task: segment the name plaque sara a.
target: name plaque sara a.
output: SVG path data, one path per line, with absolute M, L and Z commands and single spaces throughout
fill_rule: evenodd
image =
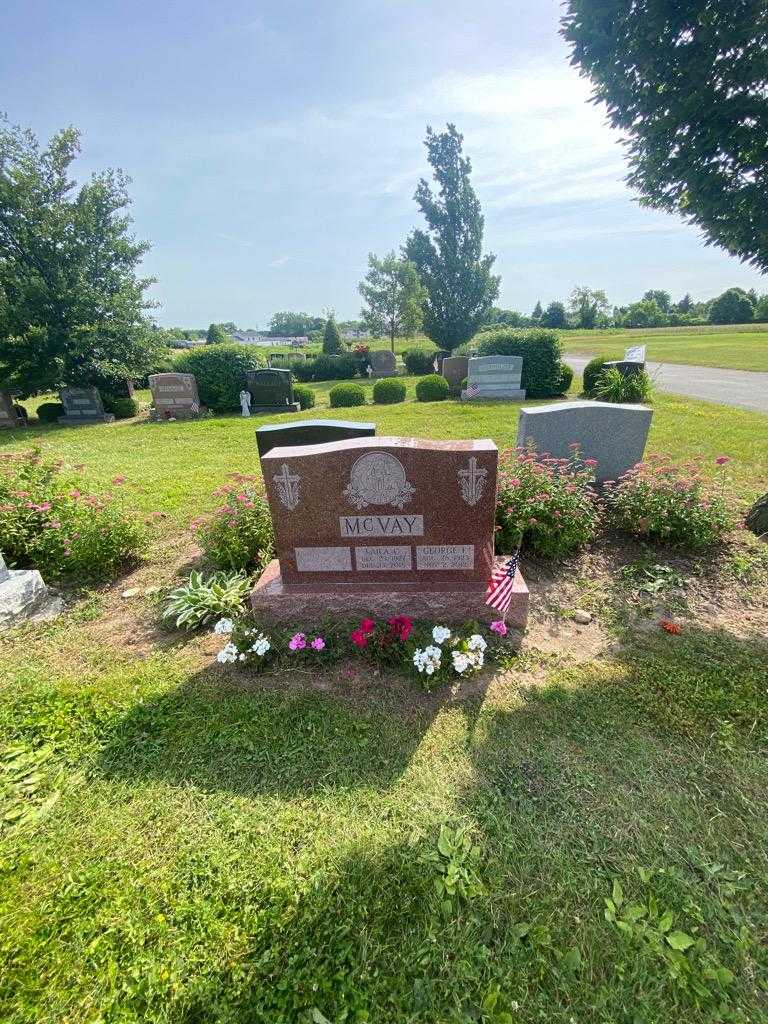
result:
M 355 548 L 355 562 L 357 571 L 384 571 L 411 570 L 412 566 L 411 546 L 361 546 Z
M 419 537 L 424 535 L 424 520 L 422 515 L 403 514 L 401 515 L 375 515 L 361 516 L 347 515 L 339 517 L 340 531 L 342 537 L 378 537 L 415 536 Z

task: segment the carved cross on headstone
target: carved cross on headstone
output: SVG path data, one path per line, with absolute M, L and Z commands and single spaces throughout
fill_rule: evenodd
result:
M 298 506 L 299 500 L 299 483 L 300 479 L 299 475 L 291 473 L 288 465 L 283 463 L 281 467 L 281 472 L 273 477 L 274 480 L 278 487 L 278 493 L 279 499 L 282 505 L 289 510 L 293 510 Z
M 458 475 L 463 499 L 470 506 L 476 505 L 482 495 L 487 475 L 486 469 L 478 467 L 476 456 L 470 456 L 467 468 L 463 468 L 458 471 Z

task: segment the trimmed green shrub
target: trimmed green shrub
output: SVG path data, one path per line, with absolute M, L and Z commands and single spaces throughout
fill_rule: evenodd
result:
M 436 401 L 440 401 L 448 398 L 450 389 L 448 381 L 443 376 L 436 374 L 431 374 L 419 380 L 416 385 L 416 394 L 417 400 L 423 402 Z
M 349 354 L 341 355 L 332 355 L 320 354 L 313 362 L 311 380 L 316 381 L 339 380 L 351 380 L 356 376 L 359 364 L 355 357 Z
M 394 378 L 383 378 L 376 381 L 373 388 L 373 400 L 375 404 L 396 404 L 404 401 L 406 394 L 406 386 L 404 382 Z
M 133 417 L 137 415 L 139 410 L 139 403 L 134 399 L 128 397 L 105 395 L 102 399 L 105 411 L 114 415 L 116 419 L 124 419 Z
M 216 412 L 240 411 L 239 393 L 246 385 L 246 371 L 262 368 L 265 361 L 247 344 L 210 344 L 185 353 L 177 359 L 174 368 L 177 373 L 192 373 L 196 377 L 201 403 Z
M 627 376 L 623 374 L 614 366 L 603 370 L 600 374 L 594 387 L 594 396 L 602 401 L 618 403 L 636 403 L 647 402 L 651 400 L 653 388 L 652 381 L 645 371 L 634 372 Z
M 329 392 L 330 406 L 333 408 L 358 406 L 365 404 L 365 392 L 361 384 L 353 383 L 342 383 L 334 386 Z
M 566 394 L 570 388 L 574 377 L 574 370 L 567 364 L 563 362 L 560 364 L 561 368 L 561 377 L 558 390 L 558 394 Z
M 403 360 L 409 375 L 424 375 L 434 373 L 434 361 L 436 356 L 436 352 L 422 347 L 417 347 L 406 350 L 403 354 Z
M 339 329 L 334 317 L 332 315 L 327 321 L 324 329 L 322 349 L 324 354 L 332 355 L 343 352 L 344 346 Z
M 583 370 L 583 392 L 590 397 L 594 394 L 594 388 L 606 362 L 611 358 L 603 355 L 599 355 L 590 360 Z
M 58 402 L 46 402 L 38 406 L 37 413 L 38 419 L 44 423 L 53 423 L 57 422 L 59 417 L 65 415 L 65 410 L 63 405 Z
M 313 408 L 315 405 L 315 393 L 313 389 L 307 385 L 302 383 L 298 383 L 293 386 L 294 399 L 298 401 L 302 410 Z
M 521 356 L 523 360 L 521 386 L 526 392 L 528 398 L 545 398 L 563 394 L 570 382 L 562 358 L 562 348 L 558 332 L 546 329 L 513 329 L 504 328 L 478 335 L 472 341 L 477 344 L 478 356 L 498 355 Z
M 315 368 L 315 359 L 306 359 L 308 360 L 294 363 L 290 367 L 293 376 L 296 381 L 307 383 L 312 380 Z

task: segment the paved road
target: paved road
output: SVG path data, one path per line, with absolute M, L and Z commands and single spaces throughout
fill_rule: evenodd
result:
M 747 371 L 665 363 L 647 362 L 646 369 L 659 389 L 704 400 L 726 404 L 768 414 L 768 372 Z M 577 372 L 582 372 L 590 357 L 566 355 L 566 362 Z

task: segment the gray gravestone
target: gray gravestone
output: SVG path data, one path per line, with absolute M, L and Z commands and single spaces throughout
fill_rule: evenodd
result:
M 192 373 L 170 373 L 150 374 L 149 379 L 153 405 L 151 416 L 153 420 L 172 419 L 191 419 L 199 417 L 202 408 L 200 403 L 196 379 Z
M 58 418 L 58 424 L 69 425 L 79 425 L 99 423 L 110 423 L 114 421 L 114 414 L 105 413 L 100 393 L 96 387 L 85 388 L 69 387 L 61 390 L 59 397 L 65 411 L 65 415 Z
M 291 373 L 288 369 L 270 368 L 246 371 L 247 386 L 252 396 L 252 406 L 250 411 L 254 414 L 267 413 L 296 412 L 300 411 L 300 404 L 294 400 Z
M 462 400 L 502 399 L 520 401 L 525 399 L 527 393 L 520 388 L 523 362 L 522 356 L 491 355 L 487 356 L 470 358 L 468 362 L 467 387 L 461 394 Z
M 627 378 L 631 377 L 644 371 L 646 365 L 642 362 L 626 360 L 617 360 L 613 361 L 607 361 L 603 364 L 603 368 L 616 368 L 623 378 Z
M 61 612 L 63 605 L 61 598 L 52 595 L 37 570 L 8 570 L 0 551 L 0 631 L 26 621 L 36 621 L 53 617 Z
M 375 424 L 371 423 L 342 420 L 331 420 L 316 419 L 298 421 L 287 424 L 268 425 L 256 429 L 256 438 L 260 458 L 273 448 L 326 443 L 326 442 L 346 440 L 354 438 L 375 436 L 376 430 Z
M 468 374 L 468 367 L 469 361 L 468 357 L 462 356 L 458 357 L 448 357 L 443 359 L 442 366 L 442 374 L 448 382 L 452 391 L 458 393 L 462 386 L 464 380 Z
M 397 372 L 396 367 L 396 359 L 395 355 L 391 350 L 385 349 L 375 349 L 370 352 L 368 357 L 371 368 L 370 379 L 375 379 L 395 376 Z
M 23 427 L 27 425 L 27 420 L 25 416 L 19 412 L 20 407 L 15 406 L 11 393 L 4 391 L 0 391 L 0 428 L 8 428 Z
M 572 453 L 571 444 L 577 443 L 582 457 L 596 460 L 595 474 L 598 482 L 614 480 L 642 460 L 653 411 L 645 406 L 588 401 L 574 401 L 536 407 L 521 410 L 518 428 L 517 445 L 524 447 L 533 442 L 539 454 L 548 453 L 556 458 L 568 458 Z

